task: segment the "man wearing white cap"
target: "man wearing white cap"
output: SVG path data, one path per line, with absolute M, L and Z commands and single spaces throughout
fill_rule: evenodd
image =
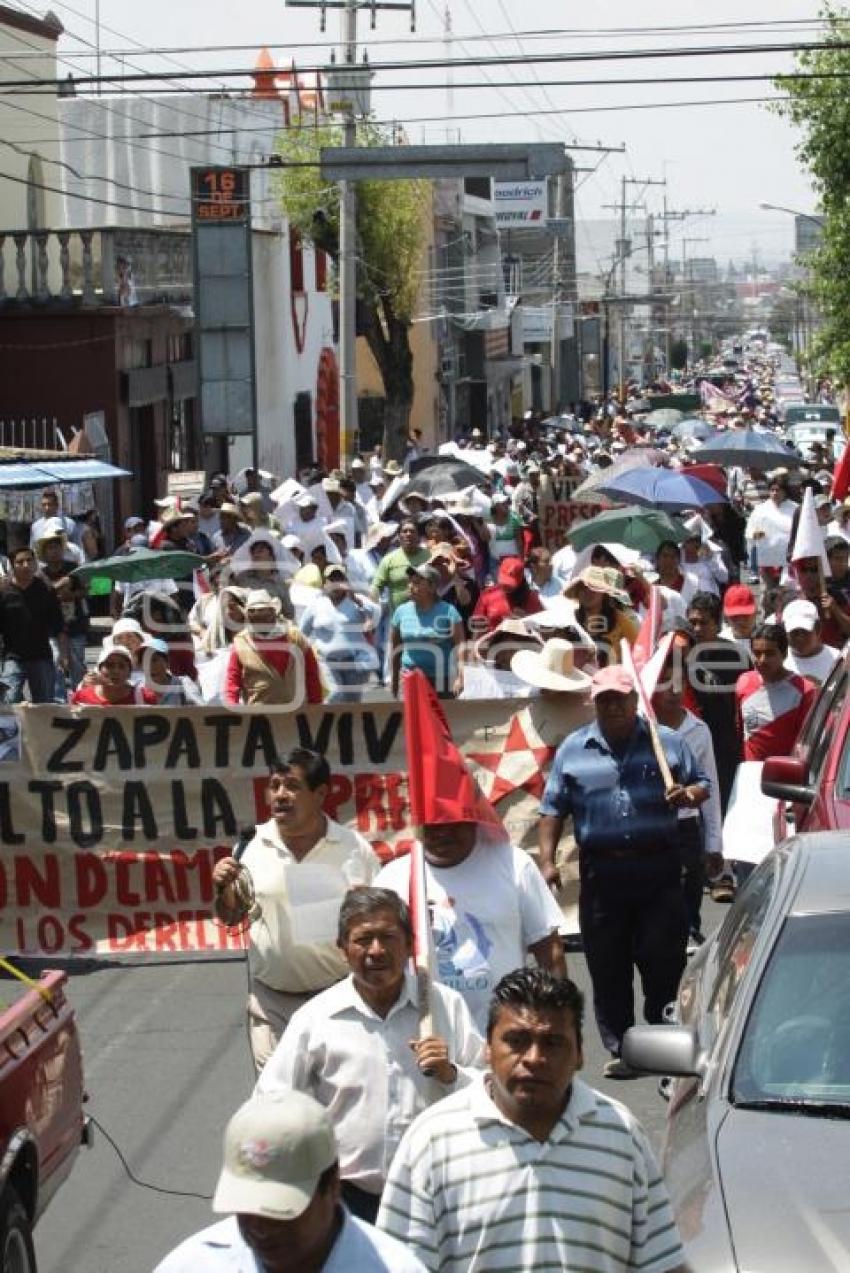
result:
M 800 599 L 789 603 L 782 612 L 781 620 L 788 637 L 789 650 L 784 662 L 785 668 L 804 677 L 815 685 L 821 685 L 826 679 L 841 654 L 834 646 L 823 644 L 819 614 L 815 603 Z
M 212 1204 L 213 1212 L 229 1217 L 188 1238 L 158 1265 L 153 1273 L 425 1273 L 425 1266 L 400 1242 L 352 1216 L 342 1205 L 337 1146 L 331 1119 L 319 1103 L 301 1092 L 285 1091 L 260 1094 L 244 1104 L 229 1121 L 224 1136 L 223 1163 Z
M 305 490 L 293 500 L 296 514 L 285 524 L 285 533 L 296 535 L 303 547 L 306 559 L 309 560 L 313 549 L 324 544 L 324 536 L 327 519 L 318 512 L 318 499 L 311 491 Z
M 638 716 L 638 698 L 631 674 L 619 665 L 610 665 L 593 676 L 591 692 L 597 720 L 570 734 L 556 751 L 540 808 L 540 867 L 550 881 L 556 881 L 555 854 L 566 816 L 571 816 L 579 854 L 580 883 L 579 922 L 594 995 L 594 1008 L 602 1041 L 612 1056 L 605 1068 L 606 1078 L 630 1078 L 635 1074 L 619 1056 L 624 1031 L 634 1024 L 633 966 L 641 973 L 644 995 L 644 1014 L 648 1022 L 661 1022 L 664 1008 L 674 997 L 686 961 L 687 919 L 681 876 L 677 808 L 697 808 L 709 797 L 709 781 L 679 733 L 661 726 L 658 731 L 675 783 L 666 792 L 647 723 Z

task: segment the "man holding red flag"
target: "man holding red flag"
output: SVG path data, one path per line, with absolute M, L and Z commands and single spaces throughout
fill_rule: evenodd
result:
M 524 964 L 528 954 L 558 977 L 567 973 L 560 930 L 564 918 L 535 864 L 526 853 L 510 844 L 503 824 L 476 785 L 452 739 L 434 690 L 419 672 L 405 678 L 404 692 L 411 814 L 421 839 L 424 879 L 421 883 L 430 911 L 436 979 L 461 993 L 480 1029 L 485 1027 L 491 992 L 503 975 Z M 374 885 L 392 890 L 406 899 L 411 895 L 411 857 L 391 861 L 379 874 Z M 416 933 L 417 948 L 427 944 L 427 934 Z M 414 919 L 425 910 L 413 905 Z

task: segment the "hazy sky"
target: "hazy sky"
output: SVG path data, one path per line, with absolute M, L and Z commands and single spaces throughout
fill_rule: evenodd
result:
M 740 55 L 454 68 L 453 121 L 448 121 L 448 71 L 418 67 L 378 72 L 373 100 L 379 118 L 403 120 L 411 141 L 436 141 L 448 126 L 460 131 L 462 141 L 560 140 L 627 147 L 624 155 L 575 151 L 574 162 L 593 171 L 579 173 L 578 217 L 612 216 L 602 208 L 619 198 L 620 176 L 666 178 L 670 208 L 717 208 L 716 217 L 691 220 L 673 236 L 711 236 L 694 251 L 744 258 L 756 242 L 763 260 L 788 255 L 794 238 L 792 217 L 758 210 L 760 201 L 813 212 L 816 198 L 794 155 L 795 137 L 789 126 L 756 101 L 708 106 L 683 104 L 708 99 L 762 98 L 775 93 L 769 79 L 677 84 L 662 81 L 675 77 L 758 76 L 791 69 L 791 53 L 748 50 Z M 680 0 L 674 5 L 667 0 L 600 0 L 584 6 L 552 0 L 417 0 L 417 31 L 411 36 L 409 17 L 401 12 L 381 12 L 374 32 L 367 11 L 359 15 L 359 36 L 373 63 L 445 58 L 444 17 L 450 9 L 454 58 L 482 58 L 518 53 L 535 54 L 781 44 L 817 39 L 817 0 Z M 245 0 L 234 6 L 211 0 L 100 0 L 102 50 L 128 50 L 127 69 L 226 69 L 253 65 L 255 49 L 267 44 L 282 65 L 316 66 L 325 62 L 340 31 L 339 12 L 329 9 L 326 34 L 320 33 L 318 9 L 287 7 L 282 0 Z M 59 49 L 69 57 L 93 40 L 96 0 L 75 0 L 69 5 L 48 0 L 69 31 Z M 251 46 L 173 54 L 173 59 L 141 57 L 135 42 L 154 49 L 209 45 Z M 662 190 L 647 190 L 650 210 L 660 210 Z M 623 84 L 626 78 L 649 80 L 644 84 Z M 677 103 L 665 108 L 642 109 L 657 103 Z

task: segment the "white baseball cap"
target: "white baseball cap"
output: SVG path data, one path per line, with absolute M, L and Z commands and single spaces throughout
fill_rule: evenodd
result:
M 279 1220 L 293 1220 L 304 1213 L 312 1200 L 322 1174 L 338 1160 L 338 1152 L 331 1120 L 326 1110 L 313 1098 L 294 1090 L 259 1093 L 239 1108 L 229 1121 L 224 1134 L 224 1160 L 212 1204 L 213 1212 L 261 1216 Z
M 790 602 L 782 611 L 781 619 L 786 632 L 802 629 L 810 632 L 814 630 L 819 620 L 819 614 L 816 606 L 811 602 L 801 599 Z

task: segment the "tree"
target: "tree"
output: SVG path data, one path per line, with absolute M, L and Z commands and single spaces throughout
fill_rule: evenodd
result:
M 816 373 L 831 375 L 845 384 L 850 384 L 850 95 L 846 92 L 850 68 L 850 10 L 828 4 L 820 14 L 826 28 L 822 47 L 796 54 L 798 77 L 780 77 L 774 82 L 787 95 L 774 109 L 792 122 L 802 133 L 796 152 L 810 173 L 823 209 L 823 233 L 817 250 L 804 258 L 809 276 L 798 289 L 810 298 L 822 318 L 809 349 L 808 361 Z
M 402 459 L 405 450 L 413 395 L 413 362 L 409 339 L 410 325 L 418 292 L 418 274 L 424 238 L 425 218 L 430 209 L 430 184 L 423 181 L 393 180 L 357 182 L 358 304 L 358 332 L 364 336 L 380 371 L 385 393 L 384 440 L 386 458 Z M 325 184 L 316 163 L 320 148 L 342 145 L 342 130 L 334 126 L 312 127 L 308 125 L 285 132 L 278 141 L 278 152 L 283 160 L 307 165 L 284 169 L 277 185 L 281 204 L 289 222 L 338 263 L 339 253 L 339 186 Z M 371 122 L 358 128 L 358 145 L 379 146 L 391 144 L 392 136 Z

